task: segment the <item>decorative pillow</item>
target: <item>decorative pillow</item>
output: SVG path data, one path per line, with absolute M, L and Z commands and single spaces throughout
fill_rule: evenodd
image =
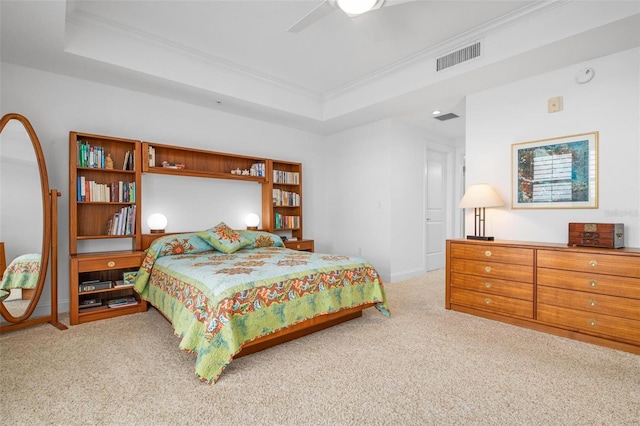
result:
M 252 242 L 228 226 L 223 221 L 216 226 L 205 231 L 198 233 L 198 235 L 214 248 L 224 253 L 232 253 L 249 244 Z
M 192 254 L 209 251 L 211 251 L 211 246 L 196 233 L 184 233 L 180 234 L 173 234 L 160 237 L 153 241 L 150 247 L 157 255 L 156 257 L 161 257 L 173 255 Z
M 236 231 L 251 242 L 244 248 L 271 247 L 284 247 L 283 241 L 281 240 L 280 236 L 264 231 L 240 230 Z

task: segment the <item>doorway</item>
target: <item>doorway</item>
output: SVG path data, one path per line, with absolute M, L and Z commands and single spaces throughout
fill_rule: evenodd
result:
M 448 147 L 428 143 L 425 153 L 425 238 L 425 269 L 428 271 L 445 268 L 445 259 L 446 239 L 452 237 L 452 227 L 454 222 L 453 195 L 453 182 L 454 158 L 455 150 Z

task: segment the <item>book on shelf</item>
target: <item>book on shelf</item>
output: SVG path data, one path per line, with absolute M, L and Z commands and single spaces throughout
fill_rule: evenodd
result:
M 77 166 L 87 168 L 105 168 L 105 155 L 104 148 L 100 146 L 93 146 L 87 141 L 77 140 Z
M 299 172 L 289 172 L 277 170 L 273 170 L 273 179 L 274 183 L 293 184 L 299 184 Z
M 276 212 L 274 216 L 274 224 L 276 229 L 296 229 L 300 228 L 300 216 L 286 216 Z
M 135 170 L 135 151 L 128 151 L 125 153 L 122 170 L 127 170 L 131 171 Z
M 90 202 L 127 202 L 136 203 L 136 187 L 135 182 L 126 182 L 120 181 L 107 184 L 103 184 L 88 180 L 83 176 L 77 177 L 77 201 Z
M 148 163 L 149 167 L 154 167 L 156 166 L 155 149 L 153 146 L 149 145 L 148 146 Z
M 134 285 L 137 275 L 137 271 L 127 271 L 123 272 L 123 281 L 124 285 L 130 286 Z
M 136 205 L 131 205 L 120 208 L 122 209 L 115 213 L 108 219 L 106 233 L 108 235 L 131 235 L 135 234 L 136 218 L 136 212 L 137 208 Z
M 255 163 L 251 165 L 250 170 L 250 176 L 266 177 L 266 172 L 265 165 L 264 163 Z
M 161 163 L 163 168 L 176 169 L 185 169 L 186 165 L 184 164 L 185 163 L 164 161 Z
M 300 195 L 294 192 L 287 191 L 276 188 L 273 188 L 273 206 L 287 206 L 296 207 L 300 206 Z
M 107 306 L 110 308 L 114 308 L 133 305 L 137 304 L 139 302 L 132 296 L 126 296 L 128 297 L 123 297 L 119 298 L 111 299 L 107 301 Z

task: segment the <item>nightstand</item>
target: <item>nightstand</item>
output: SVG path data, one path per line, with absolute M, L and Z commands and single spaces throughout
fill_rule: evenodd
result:
M 132 285 L 115 285 L 117 281 L 121 284 L 124 272 L 137 272 L 145 256 L 145 251 L 116 251 L 112 252 L 84 253 L 70 256 L 70 321 L 71 325 L 123 315 L 147 311 L 147 304 L 133 289 Z M 131 298 L 135 298 L 129 303 L 115 307 L 108 306 L 108 300 Z M 103 288 L 106 282 L 111 283 L 107 288 Z
M 283 241 L 286 248 L 302 251 L 314 252 L 314 240 L 306 239 L 301 239 L 297 240 L 290 241 L 292 240 Z

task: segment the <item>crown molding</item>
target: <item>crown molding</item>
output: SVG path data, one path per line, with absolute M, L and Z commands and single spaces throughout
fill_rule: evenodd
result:
M 294 84 L 250 68 L 241 66 L 225 59 L 147 32 L 113 21 L 92 13 L 77 9 L 67 11 L 66 18 L 67 22 L 79 24 L 89 28 L 93 28 L 102 32 L 107 31 L 116 32 L 122 36 L 132 38 L 144 43 L 152 44 L 157 48 L 161 48 L 176 54 L 188 56 L 209 63 L 213 67 L 222 68 L 252 79 L 311 98 L 318 102 L 322 102 L 322 94 L 309 88 Z
M 524 6 L 508 14 L 468 31 L 424 49 L 414 54 L 333 90 L 326 92 L 323 97 L 323 101 L 338 97 L 350 91 L 360 89 L 379 80 L 422 62 L 429 61 L 470 44 L 507 28 L 518 24 L 570 2 L 572 0 L 559 0 L 557 1 L 537 1 L 530 5 Z

